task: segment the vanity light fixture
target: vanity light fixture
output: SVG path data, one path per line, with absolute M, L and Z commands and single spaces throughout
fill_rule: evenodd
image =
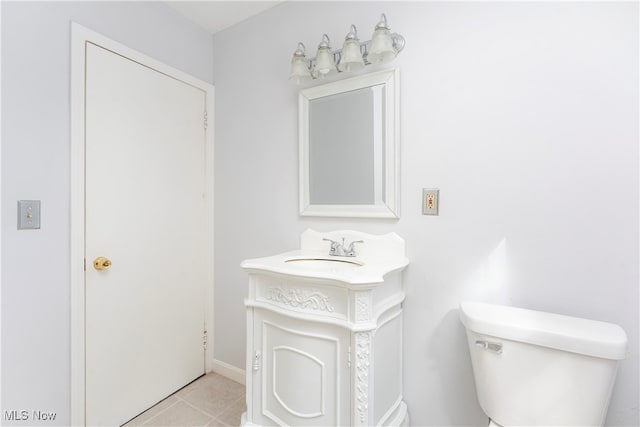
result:
M 289 80 L 296 84 L 300 84 L 311 79 L 322 78 L 337 72 L 351 72 L 359 70 L 372 63 L 384 63 L 392 61 L 404 47 L 405 39 L 397 33 L 392 33 L 388 25 L 386 16 L 384 12 L 375 28 L 371 41 L 360 42 L 355 25 L 351 25 L 349 32 L 346 36 L 342 49 L 331 51 L 329 35 L 324 34 L 315 58 L 306 59 L 304 44 L 300 42 L 292 57 Z

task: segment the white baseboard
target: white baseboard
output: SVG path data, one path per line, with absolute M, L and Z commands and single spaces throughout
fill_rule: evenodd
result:
M 245 385 L 246 381 L 245 370 L 241 369 L 237 367 L 221 361 L 216 359 L 212 359 L 210 366 L 211 371 L 226 377 L 241 384 Z

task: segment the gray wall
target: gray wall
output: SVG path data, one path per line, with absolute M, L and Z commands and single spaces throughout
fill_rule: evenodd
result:
M 69 104 L 70 38 L 71 20 L 208 82 L 213 80 L 212 37 L 162 3 L 142 2 L 2 2 L 2 189 L 2 410 L 37 410 L 57 412 L 56 421 L 42 424 L 68 425 L 70 421 L 70 390 L 69 187 L 70 125 Z M 16 231 L 16 201 L 20 199 L 42 199 L 42 228 L 38 231 Z
M 638 3 L 407 2 L 371 3 L 288 2 L 214 36 L 216 103 L 216 314 L 215 349 L 217 359 L 243 368 L 245 349 L 244 299 L 248 278 L 238 266 L 242 259 L 277 253 L 297 247 L 299 233 L 309 227 L 319 230 L 353 229 L 374 233 L 396 232 L 405 238 L 411 263 L 405 273 L 405 396 L 414 425 L 480 425 L 485 419 L 476 402 L 468 351 L 456 308 L 462 299 L 495 302 L 619 323 L 629 335 L 628 358 L 621 364 L 607 420 L 608 425 L 638 425 L 638 307 L 638 195 Z M 304 218 L 298 217 L 297 90 L 287 80 L 291 56 L 299 40 L 305 43 L 312 54 L 325 31 L 338 47 L 353 22 L 367 40 L 382 11 L 386 12 L 392 29 L 404 35 L 408 43 L 394 64 L 401 68 L 402 145 L 401 174 L 402 217 L 399 221 Z M 421 216 L 422 187 L 440 187 L 440 217 Z

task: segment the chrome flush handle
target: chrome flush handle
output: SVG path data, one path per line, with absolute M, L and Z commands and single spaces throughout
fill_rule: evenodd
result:
M 476 340 L 475 343 L 478 346 L 486 350 L 491 351 L 497 354 L 502 354 L 503 350 L 503 346 L 502 343 L 494 342 L 483 340 Z

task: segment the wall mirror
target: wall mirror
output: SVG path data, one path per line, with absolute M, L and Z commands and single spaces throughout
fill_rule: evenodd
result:
M 300 214 L 305 216 L 399 218 L 399 71 L 395 69 L 376 72 L 301 90 L 299 96 Z

